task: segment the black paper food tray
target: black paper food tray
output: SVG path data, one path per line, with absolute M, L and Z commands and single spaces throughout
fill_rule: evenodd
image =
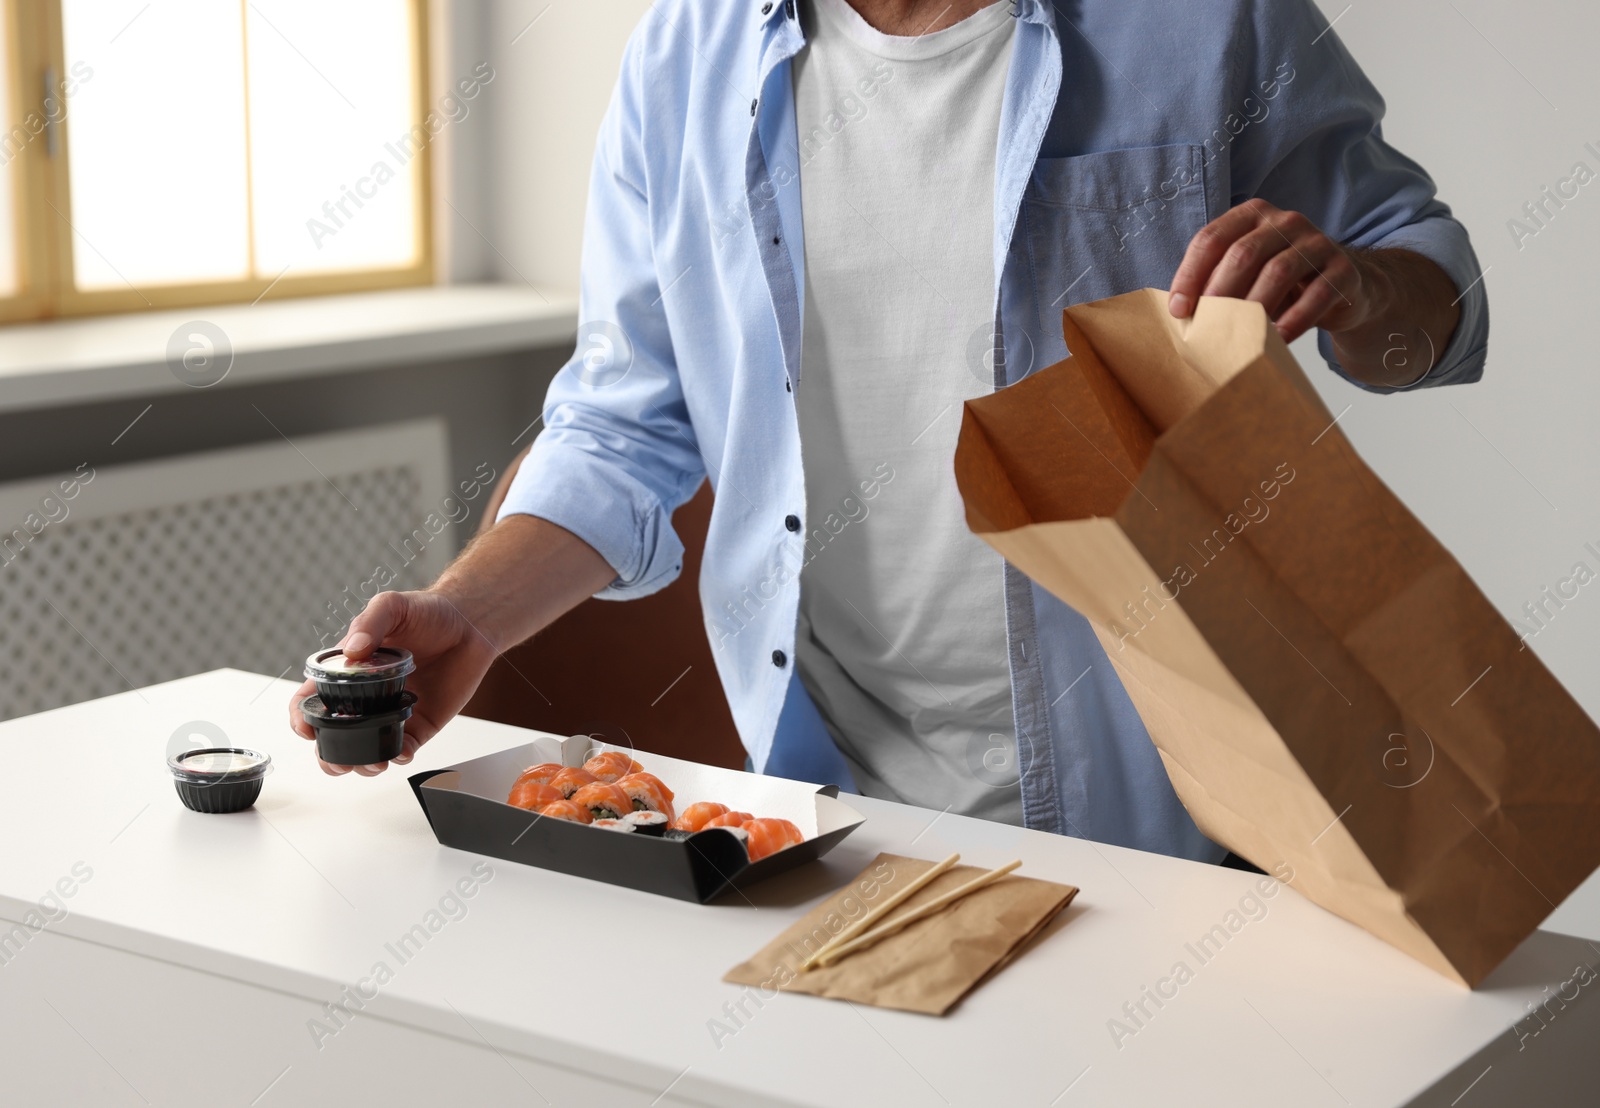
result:
M 543 818 L 504 802 L 515 780 L 524 768 L 547 761 L 576 767 L 603 749 L 615 749 L 585 736 L 562 738 L 554 735 L 445 768 L 415 774 L 408 778 L 438 841 L 445 846 L 678 899 L 706 903 L 733 887 L 745 887 L 822 857 L 865 820 L 837 797 L 838 787 L 813 785 L 714 767 L 639 751 L 626 751 L 677 794 L 673 804 L 679 813 L 696 800 L 715 800 L 756 815 L 792 818 L 808 838 L 752 864 L 734 833 L 713 828 L 679 840 L 621 833 L 563 820 Z

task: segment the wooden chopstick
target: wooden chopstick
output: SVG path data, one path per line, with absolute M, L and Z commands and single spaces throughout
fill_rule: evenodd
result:
M 843 943 L 826 948 L 814 957 L 818 966 L 827 966 L 848 955 L 872 945 L 911 924 L 938 912 L 959 900 L 1007 875 L 1022 864 L 1020 860 L 1015 860 L 981 875 L 899 918 Z
M 859 935 L 893 909 L 939 876 L 951 869 L 960 859 L 959 852 L 951 855 L 912 881 L 903 889 L 893 894 L 882 904 L 871 910 L 859 920 L 847 927 L 799 965 L 799 969 L 803 972 L 815 967 L 823 956 Z

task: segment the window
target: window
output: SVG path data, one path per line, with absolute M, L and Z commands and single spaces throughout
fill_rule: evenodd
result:
M 431 278 L 425 0 L 0 0 L 0 262 L 0 321 L 271 298 L 425 283 Z

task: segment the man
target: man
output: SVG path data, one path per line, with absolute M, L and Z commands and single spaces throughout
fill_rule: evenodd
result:
M 1486 356 L 1487 306 L 1472 248 L 1422 170 L 1381 141 L 1382 101 L 1309 0 L 1162 0 L 1133 7 L 1108 0 L 1053 6 L 1040 0 L 660 0 L 633 36 L 597 146 L 583 251 L 581 348 L 551 386 L 540 434 L 490 529 L 426 592 L 379 595 L 354 622 L 345 647 L 360 657 L 382 640 L 412 649 L 419 665 L 406 759 L 464 705 L 497 652 L 529 636 L 590 595 L 626 600 L 664 587 L 682 564 L 669 516 L 708 476 L 717 492 L 699 590 L 718 669 L 754 770 L 814 780 L 850 781 L 868 794 L 1196 859 L 1221 858 L 1180 806 L 1140 721 L 1085 620 L 1004 564 L 965 528 L 951 463 L 961 403 L 1063 358 L 1062 307 L 1147 286 L 1170 286 L 1172 314 L 1187 317 L 1201 294 L 1259 301 L 1288 341 L 1315 327 L 1329 365 L 1362 388 L 1387 391 L 1478 379 Z

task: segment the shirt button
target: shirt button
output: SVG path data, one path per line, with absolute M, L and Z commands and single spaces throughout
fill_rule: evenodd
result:
M 751 109 L 751 114 L 753 117 L 756 113 L 757 109 L 758 100 L 752 100 Z
M 799 518 L 793 514 L 786 516 L 785 523 L 787 530 L 791 532 L 798 532 L 801 526 Z
M 772 242 L 774 246 L 779 245 L 781 240 L 779 236 L 774 236 Z
M 770 1 L 762 5 L 760 12 L 763 16 L 767 14 L 771 11 L 773 5 Z
M 786 16 L 789 18 L 794 18 L 795 11 L 794 6 L 794 0 L 786 0 L 785 7 Z
M 786 665 L 787 657 L 785 653 L 781 650 L 773 650 L 771 657 L 775 667 L 782 668 Z

